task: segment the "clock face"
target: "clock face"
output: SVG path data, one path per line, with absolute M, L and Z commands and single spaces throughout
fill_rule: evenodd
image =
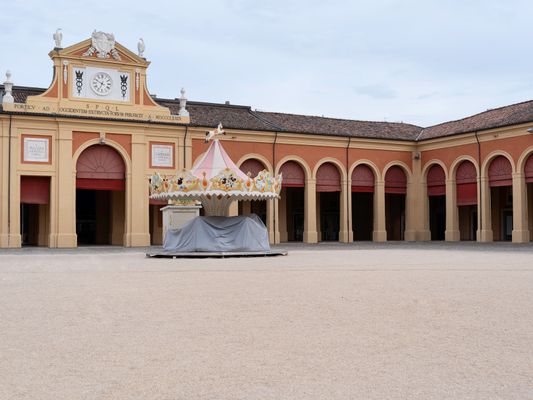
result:
M 97 72 L 93 77 L 91 81 L 90 87 L 96 94 L 100 96 L 104 96 L 110 93 L 112 86 L 112 80 L 109 74 L 102 72 Z

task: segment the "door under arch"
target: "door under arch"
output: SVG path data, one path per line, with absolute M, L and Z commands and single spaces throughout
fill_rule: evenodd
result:
M 124 245 L 125 221 L 125 164 L 119 153 L 111 147 L 106 145 L 93 145 L 84 150 L 78 158 L 76 166 L 76 231 L 79 245 Z

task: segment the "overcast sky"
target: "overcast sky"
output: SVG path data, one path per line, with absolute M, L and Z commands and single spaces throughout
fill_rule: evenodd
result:
M 425 126 L 463 117 L 491 108 L 533 99 L 533 2 L 524 0 L 444 0 L 302 1 L 278 0 L 256 1 L 247 0 L 193 1 L 74 1 L 11 0 L 2 2 L 0 16 L 0 71 L 11 70 L 16 85 L 47 87 L 51 80 L 51 62 L 47 55 L 54 45 L 52 35 L 57 27 L 63 28 L 63 48 L 88 38 L 94 29 L 114 33 L 117 41 L 136 52 L 138 38 L 144 38 L 146 45 L 145 57 L 152 62 L 148 72 L 149 90 L 160 97 L 179 98 L 179 89 L 184 86 L 190 100 L 244 104 L 260 110 L 367 120 L 403 121 Z

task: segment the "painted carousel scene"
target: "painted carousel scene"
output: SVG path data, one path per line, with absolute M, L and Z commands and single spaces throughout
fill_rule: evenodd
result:
M 0 20 L 0 400 L 122 399 L 247 400 L 347 399 L 440 400 L 533 399 L 533 81 L 531 27 L 532 3 L 518 0 L 474 2 L 432 2 L 385 0 L 348 2 L 216 0 L 185 2 L 154 0 L 146 4 L 122 0 L 87 3 L 29 0 L 2 2 Z

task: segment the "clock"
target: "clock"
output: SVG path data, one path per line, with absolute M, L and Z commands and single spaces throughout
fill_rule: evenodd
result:
M 108 95 L 111 91 L 112 85 L 112 79 L 110 75 L 105 72 L 97 72 L 93 77 L 91 81 L 90 86 L 94 93 L 100 96 L 104 96 Z

